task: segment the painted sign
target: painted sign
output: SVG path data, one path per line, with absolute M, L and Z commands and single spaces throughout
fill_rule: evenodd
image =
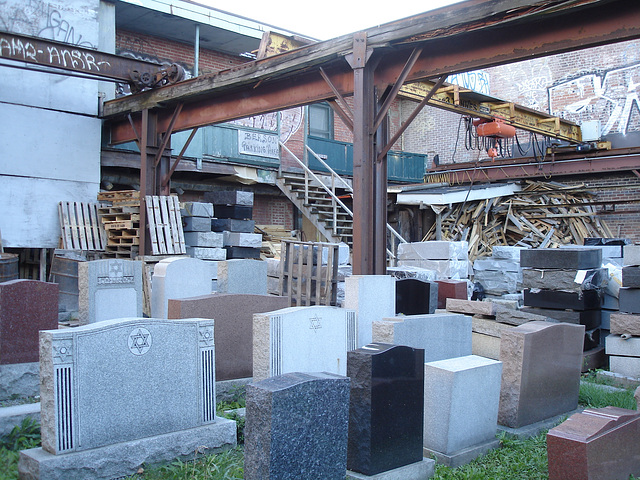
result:
M 278 135 L 274 134 L 269 134 L 252 131 L 242 130 L 238 129 L 238 148 L 239 154 L 252 155 L 280 159 L 279 152 Z

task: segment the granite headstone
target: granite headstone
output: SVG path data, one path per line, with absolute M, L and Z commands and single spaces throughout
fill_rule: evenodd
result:
M 233 259 L 224 261 L 218 263 L 218 268 L 217 287 L 219 293 L 252 294 L 261 295 L 267 295 L 267 262 L 259 260 L 247 259 Z
M 415 279 L 398 279 L 396 282 L 396 314 L 412 315 L 423 314 L 433 314 L 437 308 L 438 300 L 438 284 L 435 282 L 431 282 Z
M 253 377 L 253 314 L 275 311 L 288 307 L 288 298 L 269 295 L 239 294 L 218 294 L 220 293 L 182 299 L 170 299 L 168 305 L 168 318 L 210 318 L 215 320 L 216 370 L 216 377 L 217 381 Z
M 533 321 L 502 333 L 500 355 L 503 366 L 498 423 L 507 427 L 516 428 L 532 424 L 563 413 L 569 412 L 577 408 L 585 327 L 580 325 Z
M 291 372 L 313 372 L 322 371 L 342 375 L 346 374 L 347 352 L 356 348 L 357 330 L 355 311 L 337 307 L 325 306 L 311 306 L 309 307 L 292 307 L 266 313 L 255 314 L 253 326 L 253 377 L 255 381 Z
M 110 319 L 130 317 L 142 317 L 143 301 L 143 285 L 142 262 L 124 259 L 105 259 L 78 263 L 79 311 L 79 323 L 82 325 Z
M 349 378 L 327 373 L 304 373 L 292 372 L 247 385 L 246 394 L 246 411 L 244 461 L 244 480 L 344 480 L 346 471 L 349 412 Z
M 355 311 L 357 316 L 358 330 L 357 346 L 361 347 L 372 342 L 372 325 L 374 321 L 380 320 L 385 317 L 395 316 L 396 308 L 395 278 L 388 275 L 353 275 L 345 278 L 345 294 L 344 307 Z
M 168 300 L 210 294 L 212 286 L 211 275 L 211 266 L 209 262 L 203 260 L 185 257 L 173 257 L 162 260 L 155 265 L 152 280 L 151 309 L 151 316 L 155 318 L 167 318 L 167 312 Z
M 424 382 L 423 351 L 405 346 L 373 343 L 348 353 L 348 364 L 347 369 L 351 382 L 347 469 L 367 475 L 374 475 L 417 462 L 422 461 L 422 435 Z

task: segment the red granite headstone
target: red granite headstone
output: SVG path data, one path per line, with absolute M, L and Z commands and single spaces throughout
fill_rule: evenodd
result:
M 438 288 L 438 307 L 436 308 L 442 309 L 446 308 L 446 299 L 449 298 L 468 300 L 467 286 L 467 282 L 459 280 L 448 280 L 437 280 Z
M 39 362 L 39 330 L 58 329 L 58 284 L 31 280 L 20 279 L 0 283 L 0 365 Z
M 288 297 L 250 294 L 212 294 L 182 299 L 169 299 L 168 304 L 168 319 L 189 318 L 210 318 L 215 320 L 214 337 L 216 355 L 216 381 L 253 377 L 253 314 L 270 312 L 290 306 Z
M 613 407 L 606 407 L 599 409 L 587 409 L 581 413 L 574 414 L 564 422 L 548 432 L 547 439 L 549 480 L 607 480 L 628 479 L 630 475 L 640 476 L 640 412 Z

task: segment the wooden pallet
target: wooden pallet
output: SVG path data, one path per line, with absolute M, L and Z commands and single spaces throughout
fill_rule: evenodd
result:
M 96 203 L 72 202 L 59 202 L 59 216 L 63 248 L 69 250 L 104 250 L 106 243 L 106 233 L 99 219 L 98 209 L 99 205 Z
M 337 306 L 337 284 L 339 253 L 339 244 L 329 243 L 292 241 L 282 239 L 282 259 L 280 263 L 279 296 L 287 296 L 292 306 L 328 305 Z M 325 268 L 322 264 L 323 252 L 327 250 L 327 263 Z
M 114 205 L 131 205 L 135 206 L 140 204 L 140 198 L 139 191 L 133 190 L 123 190 L 121 191 L 104 191 L 98 193 L 98 201 L 103 202 L 110 202 Z
M 186 249 L 179 203 L 177 196 L 146 196 L 146 208 L 150 239 L 153 255 L 161 255 L 186 254 Z
M 117 196 L 123 192 L 100 192 L 99 197 L 105 198 L 104 193 L 112 194 L 114 195 L 108 195 L 109 201 L 117 201 L 120 199 L 125 199 L 110 206 L 102 206 L 99 210 L 100 217 L 107 235 L 107 244 L 105 247 L 105 256 L 113 258 L 133 258 L 138 254 L 140 241 L 139 233 L 140 223 L 140 209 L 139 200 L 133 198 L 125 191 L 125 195 Z

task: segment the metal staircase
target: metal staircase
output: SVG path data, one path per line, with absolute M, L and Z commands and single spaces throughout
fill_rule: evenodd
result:
M 328 170 L 329 174 L 321 176 L 315 173 L 288 148 L 280 141 L 280 146 L 295 159 L 302 168 L 304 173 L 299 174 L 291 173 L 281 173 L 276 180 L 276 184 L 285 195 L 305 216 L 329 242 L 344 242 L 351 247 L 353 242 L 353 213 L 343 199 L 350 203 L 348 199 L 353 192 L 352 187 L 343 179 L 319 156 L 307 145 L 306 150 L 312 155 Z M 392 234 L 393 245 L 407 242 L 387 223 L 387 231 Z M 395 264 L 395 247 L 393 252 L 387 249 L 388 258 Z

